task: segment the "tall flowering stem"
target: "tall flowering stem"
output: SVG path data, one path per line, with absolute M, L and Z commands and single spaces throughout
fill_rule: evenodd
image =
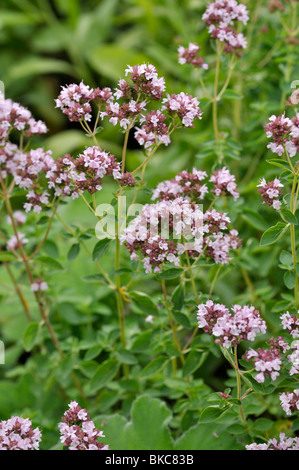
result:
M 296 270 L 297 264 L 296 244 L 295 235 L 295 226 L 292 224 L 290 224 L 291 240 L 291 246 L 294 266 L 295 280 L 295 285 L 294 289 L 295 295 L 295 306 L 298 307 L 299 305 L 299 279 L 297 273 L 297 268 Z M 292 187 L 291 198 L 291 204 L 290 208 L 292 213 L 295 214 L 296 210 L 296 189 L 298 177 L 296 173 L 294 175 Z
M 162 288 L 165 307 L 166 307 L 168 315 L 170 325 L 172 330 L 174 342 L 176 348 L 180 354 L 180 357 L 183 365 L 185 362 L 184 357 L 177 334 L 176 327 L 174 320 L 173 320 L 171 311 L 168 304 L 167 296 L 166 283 L 164 279 L 162 279 Z M 172 362 L 173 372 L 174 377 L 176 373 L 176 358 L 174 358 Z

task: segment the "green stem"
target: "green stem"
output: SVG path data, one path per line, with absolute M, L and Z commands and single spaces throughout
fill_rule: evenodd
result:
M 239 369 L 237 353 L 237 347 L 236 345 L 234 349 L 235 361 L 235 368 L 237 379 L 237 397 L 240 402 L 242 398 L 241 381 L 241 377 Z M 242 404 L 239 406 L 239 410 L 241 418 L 241 419 L 245 427 L 246 426 L 247 428 L 247 424 L 243 409 Z
M 172 330 L 174 343 L 176 347 L 177 350 L 179 351 L 182 364 L 186 363 L 185 362 L 184 358 L 180 344 L 177 334 L 175 322 L 173 320 L 171 311 L 168 304 L 167 297 L 166 283 L 164 279 L 162 279 L 162 287 L 164 302 L 166 308 L 168 313 L 169 322 Z M 173 361 L 173 372 L 177 371 L 176 370 L 176 358 L 174 358 Z
M 217 144 L 219 143 L 218 117 L 217 115 L 218 111 L 218 88 L 219 82 L 220 62 L 220 45 L 218 41 L 216 41 L 217 45 L 217 57 L 216 68 L 214 85 L 214 89 L 213 110 L 213 123 L 215 139 Z
M 293 259 L 295 278 L 296 279 L 295 284 L 294 290 L 295 300 L 295 305 L 298 309 L 299 305 L 299 281 L 296 268 L 297 264 L 296 244 L 295 235 L 295 226 L 292 224 L 290 224 L 291 242 L 291 246 Z M 290 208 L 292 213 L 295 214 L 296 210 L 295 199 L 297 194 L 296 190 L 297 182 L 297 177 L 295 174 L 294 176 L 291 195 L 291 204 Z

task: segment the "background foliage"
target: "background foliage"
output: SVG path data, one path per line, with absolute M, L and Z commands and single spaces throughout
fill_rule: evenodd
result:
M 92 86 L 116 86 L 127 65 L 148 62 L 154 64 L 173 93 L 184 91 L 200 98 L 204 119 L 191 130 L 182 130 L 174 138 L 171 146 L 157 152 L 147 171 L 148 188 L 154 187 L 159 181 L 171 178 L 179 171 L 196 167 L 210 172 L 217 160 L 217 153 L 223 152 L 225 162 L 236 176 L 241 197 L 229 214 L 243 241 L 243 249 L 230 265 L 222 269 L 213 294 L 222 303 L 253 303 L 267 320 L 271 335 L 280 332 L 279 316 L 293 301 L 293 291 L 285 285 L 283 273 L 278 266 L 282 249 L 288 250 L 288 240 L 281 239 L 277 245 L 260 246 L 260 238 L 265 230 L 279 221 L 278 214 L 262 205 L 256 187 L 261 177 L 273 178 L 278 170 L 266 162 L 271 157 L 263 127 L 271 114 L 281 114 L 291 90 L 291 82 L 299 77 L 296 45 L 289 43 L 278 16 L 268 13 L 267 1 L 245 2 L 252 15 L 246 31 L 250 45 L 238 64 L 229 89 L 221 99 L 219 127 L 223 133 L 221 148 L 214 148 L 211 109 L 194 72 L 177 63 L 177 47 L 196 40 L 202 47 L 202 55 L 210 65 L 206 82 L 211 87 L 213 82 L 215 53 L 201 18 L 207 2 L 198 0 L 87 0 L 83 2 L 76 0 L 3 0 L 0 12 L 0 68 L 6 96 L 30 108 L 35 116 L 45 121 L 49 129 L 47 138 L 36 142 L 53 151 L 54 157 L 83 150 L 91 142 L 78 127 L 68 122 L 53 102 L 63 84 L 83 81 Z M 6 345 L 6 365 L 0 367 L 0 420 L 15 414 L 27 415 L 44 430 L 43 447 L 48 448 L 57 444 L 57 424 L 69 400 L 77 397 L 104 431 L 112 449 L 237 449 L 252 441 L 236 421 L 234 411 L 209 415 L 211 409 L 204 414 L 213 392 L 223 391 L 234 384 L 234 376 L 217 349 L 205 335 L 196 336 L 184 368 L 174 379 L 171 375 L 171 359 L 176 353 L 166 328 L 167 312 L 161 307 L 162 295 L 160 282 L 155 277 L 142 274 L 135 279 L 134 292 L 144 292 L 148 297 L 141 299 L 136 295 L 126 309 L 128 347 L 125 352 L 119 343 L 119 332 L 114 293 L 95 275 L 97 271 L 81 242 L 92 252 L 96 242 L 94 235 L 95 221 L 80 199 L 60 208 L 59 214 L 73 230 L 70 234 L 56 219 L 42 251 L 41 267 L 47 274 L 53 301 L 50 317 L 65 352 L 65 358 L 62 362 L 51 345 L 43 349 L 49 338 L 39 322 L 38 311 L 21 266 L 12 267 L 28 300 L 34 321 L 29 328 L 4 265 L 0 266 L 0 337 Z M 244 408 L 253 436 L 271 437 L 298 425 L 287 420 L 271 387 L 266 388 L 263 401 L 257 393 L 249 396 Z M 187 290 L 184 306 L 179 305 L 176 319 L 186 339 L 197 323 L 193 296 Z M 106 127 L 101 140 L 104 148 L 116 155 L 120 156 L 123 136 L 111 126 Z M 201 269 L 196 281 L 199 292 L 207 297 L 217 267 Z M 43 221 L 32 215 L 26 233 L 35 247 L 43 234 Z M 144 159 L 139 148 L 132 138 L 129 142 L 128 167 L 132 169 Z M 76 370 L 88 400 L 83 404 L 70 378 L 70 370 Z M 125 249 L 122 253 L 123 282 L 127 283 L 134 275 Z M 114 262 L 108 251 L 99 261 L 107 273 L 114 272 Z M 98 202 L 110 202 L 116 187 L 112 184 L 102 190 Z M 167 280 L 170 296 L 177 285 L 177 278 Z M 129 378 L 123 376 L 120 369 L 126 363 L 131 371 Z M 22 207 L 22 196 L 13 200 L 15 210 Z M 153 326 L 144 320 L 150 313 L 156 317 Z M 141 201 L 149 201 L 146 189 L 142 194 Z M 4 213 L 0 224 L 6 225 Z

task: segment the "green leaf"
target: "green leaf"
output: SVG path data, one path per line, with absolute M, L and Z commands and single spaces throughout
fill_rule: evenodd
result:
M 128 446 L 126 450 L 169 450 L 173 449 L 173 441 L 167 425 L 170 421 L 172 417 L 171 412 L 163 401 L 149 396 L 141 396 L 136 399 L 132 407 L 132 420 L 126 427 L 128 443 Z
M 94 70 L 104 76 L 112 80 L 118 81 L 127 67 L 127 65 L 132 65 L 140 63 L 148 62 L 148 58 L 142 54 L 131 49 L 125 48 L 120 45 L 110 43 L 112 44 L 107 44 L 98 46 L 89 51 L 88 50 L 87 59 Z
M 85 361 L 88 361 L 93 359 L 99 356 L 100 353 L 102 352 L 103 348 L 101 345 L 96 345 L 92 347 L 86 352 L 84 357 Z
M 33 322 L 28 325 L 23 335 L 23 344 L 26 351 L 30 352 L 35 344 L 35 343 L 39 329 L 39 323 L 37 322 Z
M 281 159 L 271 159 L 266 162 L 269 163 L 275 166 L 280 167 L 286 169 L 290 171 L 289 163 Z
M 69 262 L 70 262 L 76 259 L 78 256 L 80 252 L 80 244 L 76 243 L 78 244 L 73 244 L 70 249 L 67 255 L 67 258 Z
M 81 362 L 79 367 L 82 372 L 87 378 L 91 379 L 94 375 L 98 368 L 98 362 L 90 360 L 86 360 Z
M 286 271 L 284 275 L 284 282 L 287 288 L 290 289 L 294 289 L 294 288 L 296 284 L 296 275 L 291 271 Z
M 131 348 L 131 351 L 136 352 L 142 352 L 148 349 L 150 346 L 151 339 L 152 333 L 151 331 L 148 331 L 141 333 L 134 341 Z
M 42 249 L 49 257 L 54 258 L 58 258 L 59 256 L 59 251 L 56 243 L 51 240 L 46 240 L 46 241 L 43 246 Z
M 242 209 L 242 212 L 241 217 L 249 224 L 254 228 L 258 230 L 263 231 L 267 229 L 267 225 L 265 221 L 260 214 L 250 209 Z
M 185 328 L 191 329 L 191 324 L 189 318 L 184 314 L 180 312 L 174 311 L 172 313 L 176 321 Z
M 116 352 L 115 356 L 119 362 L 123 363 L 124 364 L 135 364 L 138 362 L 135 356 L 130 352 L 125 350 L 121 350 L 117 352 Z
M 200 416 L 200 423 L 210 423 L 216 421 L 222 417 L 230 408 L 230 406 L 228 406 L 222 409 L 218 407 L 211 406 L 203 410 L 203 411 Z
M 119 368 L 119 364 L 117 360 L 113 359 L 108 359 L 108 360 L 102 363 L 98 368 L 91 381 L 90 386 L 92 393 L 96 392 L 103 387 L 114 378 L 117 373 Z
M 175 279 L 181 275 L 183 271 L 182 269 L 178 268 L 172 268 L 160 273 L 156 276 L 158 280 L 168 280 Z
M 292 254 L 288 252 L 285 250 L 283 250 L 280 255 L 280 259 L 279 257 L 281 263 L 286 265 L 290 267 L 291 266 L 293 265 L 293 258 Z
M 244 98 L 242 97 L 244 96 L 232 90 L 228 89 L 223 93 L 222 98 L 224 99 L 235 100 Z
M 284 223 L 280 222 L 278 222 L 275 226 L 271 227 L 265 232 L 264 233 L 261 239 L 260 244 L 262 246 L 264 246 L 272 244 L 278 241 L 283 235 L 288 226 Z
M 260 418 L 254 422 L 253 427 L 254 430 L 260 432 L 265 432 L 269 430 L 273 425 L 273 421 L 270 420 L 265 418 Z
M 172 295 L 171 300 L 173 304 L 175 310 L 181 310 L 184 304 L 185 296 L 185 288 L 184 284 L 179 284 L 174 291 Z
M 44 256 L 38 256 L 40 257 L 36 257 L 35 260 L 46 266 L 50 269 L 56 271 L 63 271 L 64 269 L 64 267 L 56 260 L 50 257 Z
M 175 447 L 178 451 L 183 450 L 232 450 L 239 448 L 235 438 L 227 431 L 227 426 L 218 423 L 206 424 L 200 422 L 200 423 L 190 428 L 180 437 L 179 437 L 175 443 Z
M 60 315 L 65 321 L 71 325 L 76 325 L 85 324 L 89 322 L 90 322 L 90 316 L 82 313 L 78 312 L 76 306 L 70 302 L 63 302 L 59 304 L 58 303 L 57 310 Z
M 139 378 L 147 378 L 156 374 L 161 371 L 161 369 L 165 366 L 169 359 L 165 356 L 161 356 L 156 358 L 148 364 L 147 365 L 141 372 L 139 376 L 141 377 Z
M 140 310 L 147 314 L 157 315 L 158 311 L 157 307 L 153 300 L 146 294 L 142 292 L 132 291 L 131 293 L 130 291 L 130 296 L 133 300 Z
M 7 261 L 12 261 L 17 260 L 16 256 L 13 253 L 9 252 L 0 252 L 0 262 L 2 261 L 6 262 Z
M 295 225 L 299 224 L 296 217 L 288 208 L 284 207 L 280 209 L 280 213 L 283 219 L 288 223 Z
M 108 248 L 110 243 L 111 243 L 111 239 L 106 238 L 101 240 L 95 245 L 95 246 L 93 250 L 92 257 L 94 262 L 97 261 L 104 255 Z
M 200 366 L 201 364 L 201 360 L 203 353 L 199 351 L 195 350 L 194 350 L 189 353 L 189 354 L 184 365 L 183 370 L 183 377 L 185 377 L 191 374 L 197 370 Z
M 12 67 L 10 67 L 9 71 L 6 77 L 6 81 L 10 82 L 27 79 L 28 77 L 39 76 L 43 74 L 49 74 L 53 73 L 56 74 L 60 73 L 64 75 L 74 75 L 74 71 L 73 66 L 69 63 L 65 61 L 48 58 L 38 57 L 27 57 L 22 60 L 16 61 Z

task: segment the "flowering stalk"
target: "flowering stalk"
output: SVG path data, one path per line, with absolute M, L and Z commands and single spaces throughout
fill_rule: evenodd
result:
M 168 304 L 167 296 L 166 283 L 164 279 L 162 279 L 162 288 L 164 300 L 164 303 L 168 313 L 169 322 L 172 330 L 174 342 L 176 348 L 180 354 L 180 356 L 182 364 L 186 363 L 185 362 L 185 361 L 177 334 L 175 322 L 173 320 L 171 311 Z M 174 358 L 172 363 L 173 365 L 173 372 L 175 376 L 176 370 L 176 358 Z
M 30 261 L 25 252 L 17 227 L 9 196 L 7 194 L 5 184 L 0 170 L 0 180 L 2 188 L 5 198 L 5 202 L 8 215 L 11 221 L 17 244 L 30 284 L 33 286 L 36 284 L 30 265 Z M 64 354 L 61 348 L 57 337 L 50 322 L 48 317 L 48 313 L 45 308 L 43 300 L 40 293 L 38 289 L 32 289 L 33 293 L 39 309 L 40 315 L 49 333 L 53 343 L 60 356 L 61 359 L 64 359 Z M 72 370 L 71 375 L 76 386 L 79 392 L 81 397 L 85 400 L 85 396 L 75 373 Z
M 295 237 L 295 226 L 292 224 L 290 224 L 291 240 L 291 246 L 294 266 L 295 282 L 294 292 L 295 294 L 295 305 L 298 309 L 299 303 L 299 279 L 297 273 L 297 268 L 296 270 L 297 264 L 296 244 Z M 294 174 L 291 196 L 291 204 L 290 208 L 292 213 L 295 214 L 296 210 L 295 196 L 295 192 L 297 183 L 297 174 Z

